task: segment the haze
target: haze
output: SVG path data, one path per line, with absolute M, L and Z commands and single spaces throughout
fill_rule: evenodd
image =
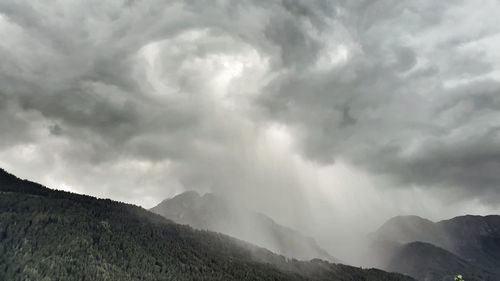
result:
M 187 190 L 213 192 L 265 214 L 316 239 L 335 256 L 346 237 L 363 236 L 394 215 L 413 214 L 436 220 L 464 214 L 499 214 L 500 205 L 500 4 L 498 0 L 418 1 L 305 1 L 294 0 L 272 1 L 43 1 L 1 0 L 0 9 L 0 166 L 18 175 L 60 189 L 137 204 L 149 209 L 164 199 Z

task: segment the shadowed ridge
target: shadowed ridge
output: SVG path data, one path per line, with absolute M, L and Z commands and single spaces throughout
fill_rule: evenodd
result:
M 2 168 L 0 168 L 0 180 L 3 184 L 4 183 L 11 181 L 20 180 L 19 178 L 8 172 Z
M 497 281 L 494 274 L 470 263 L 464 259 L 444 249 L 429 243 L 419 242 L 414 242 L 403 245 L 392 258 L 387 269 L 400 272 L 414 277 L 419 280 L 451 280 L 458 273 L 466 276 L 466 280 L 477 281 Z
M 7 192 L 22 193 L 36 195 L 47 196 L 51 191 L 51 190 L 40 184 L 23 179 L 21 179 L 10 173 L 1 168 L 0 169 L 0 192 Z M 19 184 L 20 181 L 24 184 Z
M 156 223 L 167 223 L 172 224 L 172 221 L 159 215 L 157 215 L 146 210 L 141 207 L 135 205 L 112 200 L 105 198 L 97 198 L 89 195 L 81 194 L 60 190 L 51 189 L 40 184 L 25 179 L 21 179 L 14 175 L 7 172 L 3 169 L 0 168 L 0 192 L 38 196 L 65 201 L 70 201 L 76 204 L 91 204 L 97 207 L 107 205 L 109 211 L 116 211 L 120 210 L 149 220 Z
M 488 216 L 466 215 L 434 223 L 434 222 L 415 216 L 402 216 L 393 218 L 384 223 L 374 235 L 375 239 L 372 248 L 378 253 L 386 257 L 393 257 L 385 261 L 384 269 L 393 270 L 409 274 L 414 277 L 431 281 L 439 281 L 453 273 L 463 273 L 467 280 L 500 280 L 500 216 L 492 215 Z M 386 248 L 387 244 L 396 246 Z
M 467 227 L 472 228 L 473 225 L 475 231 L 479 232 L 500 234 L 500 215 L 489 215 L 485 216 L 477 215 L 466 215 L 462 216 L 458 216 L 447 220 L 443 220 L 436 223 L 436 224 L 441 225 L 448 227 Z

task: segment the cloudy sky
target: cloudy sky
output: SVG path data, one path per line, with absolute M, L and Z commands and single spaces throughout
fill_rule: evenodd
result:
M 403 0 L 319 0 L 173 1 L 147 0 L 100 1 L 64 0 L 52 1 L 0 0 L 0 166 L 11 172 L 56 188 L 133 203 L 149 208 L 166 198 L 185 190 L 214 191 L 271 215 L 280 222 L 294 227 L 307 225 L 311 234 L 328 236 L 339 224 L 351 222 L 353 228 L 372 229 L 393 214 L 418 214 L 435 220 L 466 213 L 498 213 L 500 208 L 500 27 L 500 0 L 415 1 Z

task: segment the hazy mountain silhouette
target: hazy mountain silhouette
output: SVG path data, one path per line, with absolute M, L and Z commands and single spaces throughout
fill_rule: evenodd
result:
M 403 216 L 392 218 L 379 228 L 373 235 L 374 242 L 372 250 L 378 255 L 387 257 L 383 260 L 379 260 L 377 265 L 385 269 L 405 273 L 420 280 L 451 280 L 453 274 L 464 274 L 466 280 L 500 280 L 500 216 L 474 216 L 469 215 L 441 221 L 436 223 L 416 216 Z
M 318 246 L 314 239 L 304 236 L 292 229 L 281 225 L 264 215 L 247 209 L 232 203 L 224 198 L 209 193 L 202 196 L 193 191 L 189 191 L 169 199 L 168 198 L 150 210 L 178 223 L 187 224 L 196 228 L 220 232 L 255 244 L 266 248 L 283 255 L 299 259 L 306 260 L 317 258 L 324 259 L 330 261 L 336 261 L 332 256 Z

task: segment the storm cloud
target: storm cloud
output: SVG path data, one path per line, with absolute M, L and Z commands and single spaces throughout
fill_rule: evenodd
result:
M 320 221 L 319 228 L 334 222 L 369 216 L 377 217 L 375 224 L 396 213 L 416 213 L 432 217 L 498 211 L 500 200 L 500 22 L 500 2 L 495 0 L 424 1 L 301 1 L 297 0 L 269 1 L 55 1 L 48 3 L 38 1 L 4 0 L 0 4 L 0 164 L 8 170 L 54 187 L 138 204 L 148 207 L 184 190 L 213 191 L 242 202 L 291 226 Z

